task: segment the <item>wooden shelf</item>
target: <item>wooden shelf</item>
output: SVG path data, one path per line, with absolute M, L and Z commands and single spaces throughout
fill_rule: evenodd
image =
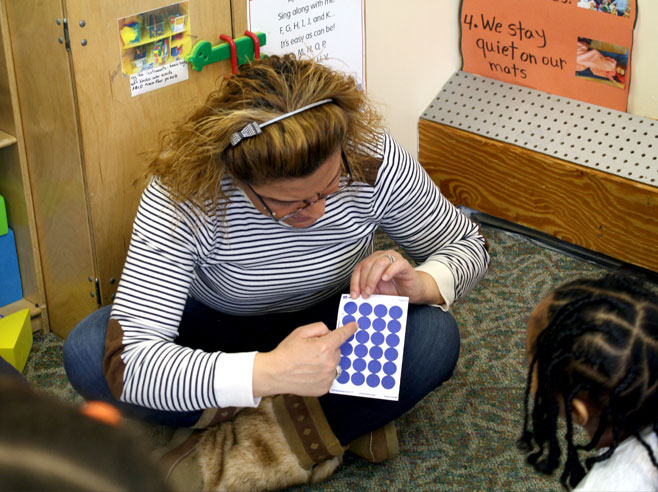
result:
M 16 143 L 17 141 L 15 137 L 1 130 L 0 131 L 0 148 L 2 148 L 7 147 Z
M 32 302 L 26 299 L 21 299 L 13 303 L 0 307 L 0 316 L 4 317 L 21 310 L 25 309 L 29 309 L 32 327 L 32 331 L 35 332 L 41 330 L 42 326 L 42 309 Z

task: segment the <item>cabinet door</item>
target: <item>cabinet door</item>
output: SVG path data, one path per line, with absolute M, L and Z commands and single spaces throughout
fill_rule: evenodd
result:
M 68 55 L 64 43 L 63 27 L 64 13 L 61 0 L 1 0 L 5 3 L 6 23 L 16 83 L 17 105 L 23 131 L 18 145 L 24 145 L 27 170 L 24 175 L 29 177 L 25 201 L 33 204 L 43 276 L 47 310 L 51 329 L 62 337 L 85 315 L 97 307 L 93 280 L 95 275 L 89 225 L 84 177 L 82 170 L 75 103 Z M 31 254 L 26 245 L 18 242 L 19 256 Z M 23 293 L 30 298 L 30 291 Z
M 188 80 L 131 97 L 130 76 L 123 76 L 122 55 L 118 20 L 171 5 L 177 2 L 157 0 L 65 0 L 71 47 L 71 58 L 83 156 L 83 167 L 91 228 L 91 239 L 102 304 L 111 303 L 121 272 L 130 238 L 132 223 L 144 183 L 142 178 L 148 161 L 144 153 L 157 147 L 160 133 L 182 118 L 191 104 L 201 102 L 217 84 L 220 77 L 231 70 L 229 61 L 207 66 L 199 73 L 190 67 Z M 193 42 L 206 39 L 214 45 L 220 43 L 220 34 L 232 35 L 230 0 L 187 0 L 189 31 Z

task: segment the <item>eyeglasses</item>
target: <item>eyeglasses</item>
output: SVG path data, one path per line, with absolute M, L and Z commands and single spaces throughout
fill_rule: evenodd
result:
M 264 198 L 259 195 L 252 187 L 249 183 L 245 183 L 249 190 L 253 193 L 270 216 L 276 221 L 280 222 L 294 216 L 318 202 L 325 199 L 330 195 L 334 195 L 343 191 L 351 185 L 353 181 L 351 170 L 346 156 L 343 149 L 341 147 L 341 156 L 347 175 L 343 181 L 342 175 L 340 178 L 338 189 L 329 193 L 318 193 L 316 198 L 312 200 L 299 200 L 305 203 L 303 206 L 298 208 L 292 212 L 279 217 L 271 209 L 267 204 Z

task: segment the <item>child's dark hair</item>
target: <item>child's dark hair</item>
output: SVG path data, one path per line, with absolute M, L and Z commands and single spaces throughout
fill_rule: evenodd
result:
M 524 404 L 524 429 L 518 444 L 528 454 L 527 461 L 543 474 L 551 474 L 560 465 L 560 444 L 557 436 L 560 405 L 564 405 L 567 454 L 560 482 L 568 489 L 575 486 L 594 463 L 609 458 L 623 439 L 630 436 L 636 437 L 647 451 L 653 464 L 658 468 L 658 462 L 650 447 L 639 435 L 647 426 L 658 432 L 658 296 L 640 280 L 617 274 L 611 274 L 599 279 L 579 279 L 559 286 L 550 295 L 546 327 L 538 334 L 529 369 Z M 574 397 L 586 398 L 601 410 L 598 426 L 589 443 L 580 446 L 574 443 L 572 404 Z M 612 442 L 606 452 L 586 458 L 584 467 L 578 452 L 594 450 L 606 429 L 612 429 Z M 533 376 L 537 382 L 532 413 L 529 406 Z
M 0 490 L 23 491 L 75 491 L 108 490 L 165 492 L 170 489 L 164 478 L 164 471 L 152 461 L 149 447 L 134 434 L 134 430 L 124 425 L 114 426 L 83 415 L 78 409 L 50 395 L 33 390 L 27 385 L 15 378 L 0 373 Z

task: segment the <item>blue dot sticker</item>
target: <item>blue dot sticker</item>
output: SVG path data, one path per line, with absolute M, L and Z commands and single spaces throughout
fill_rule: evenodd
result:
M 349 343 L 347 342 L 340 346 L 341 355 L 345 356 L 349 356 L 353 351 L 353 346 Z
M 371 313 L 373 309 L 371 305 L 369 303 L 365 302 L 360 305 L 359 310 L 359 311 L 362 315 L 367 316 Z
M 368 352 L 368 350 L 366 346 L 362 344 L 360 344 L 355 347 L 354 352 L 354 353 L 357 357 L 361 357 L 361 358 L 366 356 Z
M 345 325 L 351 322 L 355 321 L 355 319 L 354 317 L 350 315 L 347 315 L 342 318 L 342 325 Z
M 336 380 L 337 382 L 341 384 L 345 384 L 350 381 L 350 376 L 349 372 L 345 371 L 344 370 Z
M 383 352 L 380 346 L 373 346 L 370 348 L 369 355 L 374 359 L 378 359 L 382 357 Z
M 402 317 L 403 313 L 402 309 L 398 306 L 394 306 L 390 308 L 389 313 L 390 317 L 394 319 L 398 319 Z
M 385 351 L 384 355 L 386 360 L 391 361 L 392 361 L 397 359 L 399 354 L 397 350 L 393 348 L 389 348 Z
M 401 324 L 398 320 L 392 319 L 394 320 L 390 320 L 388 324 L 388 328 L 390 332 L 395 333 L 399 332 L 401 328 Z
M 351 382 L 356 386 L 360 386 L 364 383 L 365 379 L 365 377 L 362 373 L 358 372 L 354 374 L 353 374 L 351 378 Z
M 386 315 L 388 311 L 386 307 L 382 304 L 378 304 L 374 309 L 374 312 L 376 316 L 382 318 Z
M 395 334 L 391 334 L 386 337 L 386 343 L 391 347 L 395 347 L 399 344 L 400 340 L 399 337 Z
M 368 370 L 372 373 L 376 373 L 380 371 L 382 366 L 380 362 L 376 360 L 371 360 L 368 364 Z
M 355 302 L 351 301 L 345 304 L 343 308 L 346 313 L 353 314 L 357 311 L 357 305 Z
M 384 335 L 379 332 L 377 332 L 372 334 L 371 338 L 371 342 L 376 345 L 380 345 L 384 343 L 385 339 Z
M 364 344 L 368 342 L 370 338 L 369 333 L 365 330 L 361 330 L 356 333 L 355 337 L 358 342 L 362 344 Z
M 372 388 L 374 388 L 378 386 L 380 382 L 380 377 L 375 374 L 370 374 L 367 378 L 367 385 Z
M 371 324 L 371 322 L 369 318 L 364 316 L 359 318 L 358 321 L 359 328 L 363 330 L 370 328 Z
M 383 365 L 383 372 L 388 375 L 391 375 L 395 373 L 397 369 L 397 365 L 392 362 L 388 362 Z
M 381 383 L 384 388 L 389 389 L 393 388 L 395 385 L 395 379 L 390 376 L 386 376 L 382 379 Z
M 362 358 L 358 358 L 354 360 L 353 367 L 355 371 L 360 371 L 358 372 L 364 371 L 367 365 L 364 359 Z
M 386 327 L 386 323 L 383 319 L 379 318 L 376 318 L 372 323 L 372 327 L 377 331 L 381 331 Z
M 346 370 L 350 368 L 352 363 L 349 357 L 342 357 L 340 362 L 339 364 L 342 370 Z

